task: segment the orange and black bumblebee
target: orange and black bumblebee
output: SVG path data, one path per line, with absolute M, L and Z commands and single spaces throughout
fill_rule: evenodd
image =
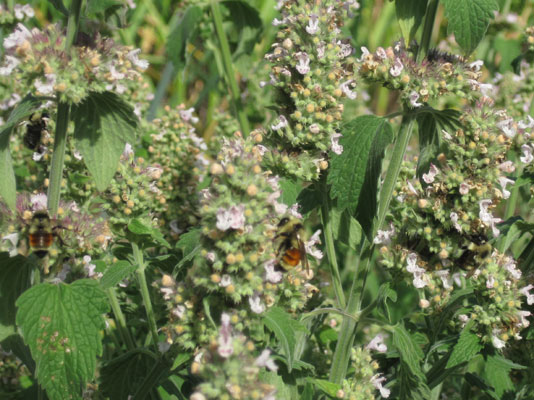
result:
M 48 253 L 54 241 L 54 237 L 57 237 L 62 244 L 62 241 L 56 231 L 61 226 L 54 226 L 54 225 L 47 211 L 43 210 L 39 210 L 34 213 L 31 220 L 28 230 L 29 236 L 29 245 L 34 254 L 40 258 L 44 258 Z
M 275 247 L 276 248 L 279 261 L 279 266 L 288 271 L 294 268 L 301 263 L 305 267 L 307 272 L 309 272 L 309 265 L 304 243 L 304 228 L 301 222 L 297 218 L 289 217 L 283 217 L 278 224 L 278 231 L 274 239 Z

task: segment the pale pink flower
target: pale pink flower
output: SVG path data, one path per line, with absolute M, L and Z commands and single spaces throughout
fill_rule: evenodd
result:
M 310 34 L 311 35 L 315 35 L 319 30 L 319 18 L 316 14 L 312 14 L 309 19 L 308 24 L 305 28 L 306 32 Z
M 32 38 L 32 34 L 22 23 L 18 23 L 14 32 L 5 38 L 3 43 L 5 50 L 11 49 L 17 47 L 21 45 L 26 41 Z
M 254 364 L 259 367 L 264 367 L 272 371 L 277 372 L 278 368 L 276 364 L 272 358 L 270 357 L 271 351 L 266 349 L 262 351 L 261 355 L 255 360 Z
M 338 155 L 342 154 L 343 150 L 343 146 L 339 144 L 339 138 L 343 136 L 341 134 L 336 132 L 331 137 L 331 148 L 332 152 Z
M 390 69 L 389 71 L 390 73 L 393 77 L 399 77 L 404 67 L 400 59 L 398 58 L 396 58 L 394 64 Z
M 523 152 L 523 156 L 520 157 L 521 162 L 525 163 L 526 164 L 530 164 L 534 159 L 532 146 L 531 148 L 528 144 L 523 144 L 521 147 L 521 151 Z
M 288 124 L 288 122 L 285 116 L 281 115 L 278 118 L 279 122 L 276 124 L 271 125 L 271 129 L 276 131 L 280 129 L 285 128 Z
M 219 332 L 218 345 L 217 351 L 220 356 L 224 358 L 228 358 L 233 354 L 234 350 L 233 345 L 232 328 L 230 322 L 230 316 L 224 312 L 221 316 L 221 327 Z
M 462 229 L 458 222 L 459 218 L 458 214 L 455 212 L 451 212 L 450 214 L 450 218 L 453 224 L 453 225 L 457 231 L 461 232 Z
M 266 308 L 264 304 L 261 301 L 261 297 L 257 294 L 252 295 L 254 296 L 249 297 L 249 304 L 252 312 L 257 313 L 255 314 L 260 314 L 264 312 Z
M 140 60 L 138 57 L 141 51 L 141 49 L 135 49 L 126 54 L 127 59 L 133 64 L 133 65 L 142 70 L 146 70 L 148 68 L 149 64 L 147 60 Z
M 433 164 L 431 162 L 429 172 L 425 174 L 422 175 L 422 177 L 425 182 L 425 183 L 430 184 L 434 182 L 435 178 L 435 176 L 439 173 L 439 169 Z
M 303 75 L 307 74 L 310 70 L 310 59 L 306 52 L 299 52 L 295 54 L 296 59 L 297 58 L 298 62 L 295 68 L 296 68 L 299 73 Z
M 506 186 L 509 184 L 513 184 L 516 182 L 504 176 L 502 176 L 498 178 L 499 184 L 501 185 L 502 189 L 503 197 L 504 199 L 508 199 L 510 196 L 510 191 L 506 190 Z
M 368 343 L 369 344 L 365 347 L 370 350 L 375 350 L 381 353 L 385 353 L 387 351 L 387 347 L 385 343 L 384 342 L 384 337 L 382 334 L 378 334 Z
M 534 285 L 530 284 L 531 285 L 526 286 L 521 289 L 520 288 L 520 293 L 526 297 L 527 299 L 527 304 L 530 305 L 534 304 L 534 294 L 530 293 L 530 289 L 531 291 L 534 287 Z
M 396 232 L 393 223 L 390 223 L 390 229 L 388 230 L 378 230 L 376 236 L 373 241 L 374 244 L 380 244 L 389 245 Z
M 419 93 L 415 92 L 417 91 L 412 91 L 409 96 L 409 100 L 412 107 L 417 108 L 422 106 L 423 104 L 419 102 L 418 101 L 420 97 Z
M 6 76 L 10 75 L 13 71 L 20 63 L 19 59 L 15 57 L 8 55 L 5 56 L 6 61 L 5 65 L 2 67 L 0 67 L 0 76 Z
M 228 209 L 220 208 L 218 209 L 216 214 L 217 218 L 216 226 L 218 230 L 225 231 L 231 229 L 240 229 L 244 227 L 245 222 L 245 218 L 244 214 L 245 206 L 241 204 L 237 206 L 232 206 Z
M 304 245 L 305 247 L 306 253 L 314 257 L 319 260 L 321 260 L 323 256 L 323 253 L 319 250 L 314 247 L 316 243 L 321 243 L 320 238 L 321 230 L 317 230 L 311 237 Z
M 270 260 L 264 264 L 264 268 L 266 273 L 265 278 L 268 282 L 273 283 L 277 283 L 281 281 L 283 277 L 283 276 L 282 272 L 274 270 L 277 262 L 275 259 L 271 259 L 273 260 Z
M 382 382 L 383 382 L 387 379 L 380 374 L 377 374 L 372 377 L 370 381 L 377 390 L 379 390 L 381 396 L 385 398 L 388 398 L 390 394 L 390 390 L 384 387 L 383 388 Z

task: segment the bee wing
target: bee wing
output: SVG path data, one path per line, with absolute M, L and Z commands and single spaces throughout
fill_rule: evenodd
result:
M 309 266 L 307 255 L 304 243 L 300 235 L 298 233 L 297 236 L 299 246 L 299 250 L 301 254 L 301 257 L 303 265 L 306 269 L 306 272 L 308 275 L 310 267 Z

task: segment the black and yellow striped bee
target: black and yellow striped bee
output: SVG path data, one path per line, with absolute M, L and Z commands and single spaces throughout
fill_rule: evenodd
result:
M 294 268 L 301 263 L 305 267 L 307 272 L 309 272 L 309 265 L 304 243 L 304 229 L 302 223 L 297 218 L 291 217 L 283 217 L 278 224 L 278 231 L 274 239 L 275 247 L 276 248 L 279 261 L 279 266 L 288 271 Z
M 53 243 L 55 236 L 62 245 L 63 243 L 56 230 L 64 227 L 57 225 L 56 226 L 46 210 L 38 210 L 33 215 L 28 229 L 29 237 L 29 246 L 33 253 L 40 258 L 44 258 L 49 252 L 49 250 Z

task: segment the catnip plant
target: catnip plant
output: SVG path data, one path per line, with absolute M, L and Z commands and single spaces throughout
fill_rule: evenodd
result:
M 534 304 L 534 216 L 531 210 L 534 178 L 534 6 L 524 0 L 417 0 L 371 1 L 339 0 L 167 1 L 34 0 L 22 5 L 9 0 L 0 9 L 0 397 L 14 399 L 280 399 L 531 399 L 533 394 L 534 336 L 530 323 Z

